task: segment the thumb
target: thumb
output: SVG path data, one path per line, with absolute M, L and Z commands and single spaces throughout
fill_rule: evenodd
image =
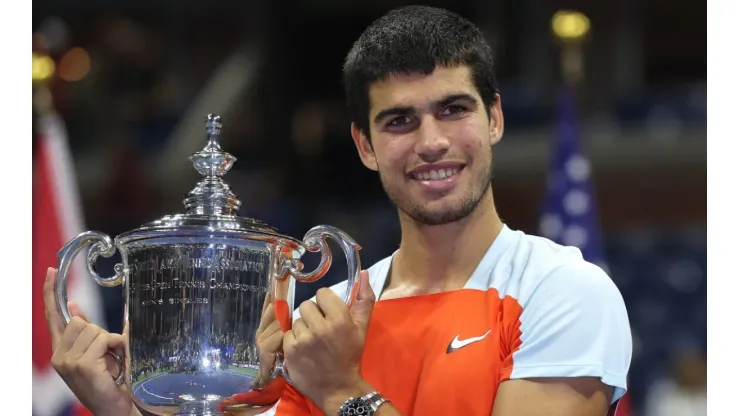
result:
M 77 302 L 73 301 L 69 301 L 68 304 L 68 308 L 72 317 L 76 316 L 81 318 L 87 322 L 89 323 L 89 319 L 84 312 Z
M 350 307 L 350 313 L 354 322 L 366 332 L 370 317 L 370 316 L 376 300 L 375 295 L 369 281 L 369 274 L 366 270 L 360 272 L 357 287 L 358 287 L 355 299 Z

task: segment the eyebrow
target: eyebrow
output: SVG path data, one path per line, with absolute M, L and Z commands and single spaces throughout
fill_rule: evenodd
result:
M 477 100 L 472 95 L 465 93 L 458 93 L 449 95 L 439 100 L 435 101 L 432 105 L 433 108 L 441 108 L 449 105 L 457 101 L 463 101 L 472 106 L 477 105 Z M 410 106 L 398 106 L 381 110 L 374 118 L 375 125 L 388 116 L 406 116 L 415 112 L 414 108 Z

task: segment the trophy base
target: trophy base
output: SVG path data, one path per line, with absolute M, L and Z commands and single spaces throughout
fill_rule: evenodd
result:
M 136 406 L 150 414 L 160 416 L 224 416 L 233 415 L 233 410 L 220 408 L 217 404 L 212 402 L 206 402 L 204 403 L 198 403 L 186 404 L 179 406 L 172 406 L 166 407 L 141 405 Z M 239 409 L 240 411 L 244 409 Z
M 229 416 L 251 410 L 255 412 L 250 414 L 258 414 L 263 412 L 269 408 L 269 406 L 251 406 L 242 404 L 223 407 L 219 406 L 214 403 L 203 403 L 184 406 L 173 413 L 167 413 L 167 415 L 176 416 Z
M 172 416 L 225 416 L 230 413 L 224 413 L 222 409 L 219 409 L 215 403 L 204 403 L 198 404 L 186 405 L 176 411 Z

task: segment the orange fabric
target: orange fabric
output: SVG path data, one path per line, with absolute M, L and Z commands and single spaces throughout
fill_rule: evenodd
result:
M 274 305 L 275 313 L 276 317 L 280 323 L 281 329 L 284 333 L 292 328 L 292 321 L 288 302 L 284 300 L 275 300 Z
M 72 413 L 73 416 L 94 416 L 94 414 L 80 403 L 76 403 L 73 408 Z
M 377 303 L 372 315 L 361 364 L 362 375 L 404 415 L 441 415 L 490 416 L 499 384 L 511 375 L 512 355 L 521 344 L 519 322 L 522 309 L 515 299 L 508 297 L 500 300 L 498 291 L 491 289 L 487 291 L 465 290 L 397 299 L 384 300 Z M 287 386 L 277 409 L 277 416 L 294 415 L 323 415 L 319 408 L 298 394 L 291 386 Z M 448 346 L 457 335 L 462 340 L 481 336 L 490 330 L 489 335 L 447 354 Z
M 282 395 L 286 384 L 284 378 L 280 378 L 268 384 L 263 390 L 237 394 L 225 399 L 219 403 L 219 411 L 223 412 L 227 412 L 233 407 L 238 410 L 238 404 L 249 404 L 253 406 L 269 406 L 276 402 Z

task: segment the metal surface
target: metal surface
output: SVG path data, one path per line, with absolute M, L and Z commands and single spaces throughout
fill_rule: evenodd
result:
M 208 143 L 203 150 L 189 158 L 203 178 L 184 199 L 186 214 L 170 215 L 118 236 L 113 240 L 101 232 L 86 232 L 70 241 L 59 253 L 59 276 L 56 293 L 62 315 L 69 321 L 66 287 L 68 269 L 73 259 L 82 249 L 91 246 L 88 256 L 88 269 L 98 283 L 104 286 L 124 285 L 124 370 L 117 377 L 117 383 L 125 382 L 134 401 L 146 411 L 159 415 L 219 415 L 229 411 L 222 401 L 239 394 L 239 407 L 261 407 L 279 397 L 265 397 L 270 384 L 287 375 L 286 370 L 290 366 L 281 360 L 281 351 L 260 351 L 256 338 L 268 292 L 272 294 L 276 316 L 266 317 L 290 323 L 293 310 L 293 281 L 313 282 L 325 275 L 331 265 L 332 255 L 325 239 L 332 238 L 338 242 L 348 261 L 348 287 L 343 299 L 349 304 L 353 287 L 361 268 L 358 246 L 345 232 L 323 224 L 308 230 L 303 242 L 280 234 L 274 229 L 256 220 L 236 216 L 240 202 L 221 178 L 237 160 L 221 149 L 218 140 L 221 124 L 220 117 L 211 115 L 207 120 Z M 116 274 L 109 278 L 99 277 L 93 269 L 99 255 L 110 257 L 117 248 L 123 261 L 115 267 Z M 322 257 L 316 270 L 304 273 L 300 257 L 308 251 L 320 252 Z

